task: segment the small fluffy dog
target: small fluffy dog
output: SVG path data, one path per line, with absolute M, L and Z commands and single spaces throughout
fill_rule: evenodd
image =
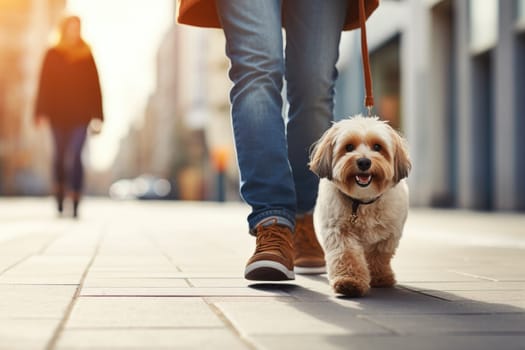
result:
M 408 187 L 403 179 L 407 177 L 411 166 L 405 141 L 391 126 L 375 117 L 364 117 L 360 115 L 337 122 L 329 128 L 315 145 L 311 154 L 310 169 L 321 178 L 317 202 L 314 212 L 314 226 L 325 251 L 329 281 L 335 292 L 354 297 L 366 294 L 370 287 L 392 287 L 396 282 L 390 263 L 400 240 L 408 211 Z

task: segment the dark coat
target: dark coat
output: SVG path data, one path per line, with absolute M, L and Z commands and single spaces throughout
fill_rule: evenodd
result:
M 87 125 L 93 119 L 103 119 L 102 100 L 99 79 L 95 62 L 91 53 L 75 59 L 70 59 L 62 52 L 55 48 L 50 48 L 46 54 L 42 68 L 36 106 L 36 116 L 45 115 L 53 126 L 68 128 Z
M 179 0 L 178 15 L 178 22 L 184 24 L 205 27 L 221 28 L 215 3 L 215 0 Z M 344 29 L 345 30 L 351 30 L 359 27 L 359 23 L 358 0 L 348 0 L 348 7 Z M 367 19 L 371 14 L 379 5 L 379 0 L 365 0 L 365 10 Z M 331 1 L 329 0 L 318 0 L 321 1 Z

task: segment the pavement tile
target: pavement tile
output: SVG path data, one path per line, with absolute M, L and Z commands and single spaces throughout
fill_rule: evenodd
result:
M 250 281 L 243 278 L 238 277 L 236 278 L 188 278 L 188 279 L 192 286 L 199 288 L 226 288 L 224 287 L 233 288 L 244 288 L 248 287 L 252 285 L 258 285 L 254 281 Z M 279 285 L 279 283 L 275 283 L 275 285 Z
M 246 288 L 230 288 L 226 287 L 204 288 L 142 288 L 82 288 L 79 296 L 86 297 L 97 297 L 102 296 L 123 297 L 127 296 L 140 297 L 138 296 L 147 297 L 161 296 L 166 297 L 198 297 L 221 296 L 231 296 L 236 297 L 243 296 L 260 297 L 269 296 L 289 296 L 286 292 L 278 290 L 269 291 Z
M 42 254 L 54 256 L 66 255 L 73 256 L 92 256 L 95 252 L 104 231 L 103 227 L 104 223 L 100 221 L 91 221 L 79 220 L 78 224 L 72 223 L 71 224 L 66 231 L 56 239 L 52 241 L 50 245 L 46 247 Z
M 173 274 L 173 276 L 178 278 L 199 279 L 239 279 L 239 277 L 243 275 L 236 272 L 228 271 L 220 271 L 218 272 L 210 271 L 191 272 L 183 271 Z
M 55 220 L 51 217 L 41 218 L 32 217 L 29 221 L 27 215 L 21 215 L 23 216 L 9 219 L 0 217 L 0 245 L 4 244 L 17 239 L 21 239 L 41 237 L 45 237 L 53 234 L 54 233 L 62 233 L 71 228 L 71 222 Z
M 154 279 L 178 280 L 195 278 L 204 279 L 227 279 L 238 278 L 240 274 L 238 273 L 233 273 L 222 271 L 217 272 L 205 271 L 184 272 L 180 271 L 150 271 L 124 270 L 120 271 L 108 270 L 97 270 L 97 271 L 90 269 L 86 277 L 86 280 L 97 279 L 135 279 L 137 280 Z
M 420 293 L 427 295 L 436 297 L 451 301 L 463 301 L 467 300 L 472 301 L 477 301 L 491 303 L 503 303 L 515 301 L 523 301 L 525 298 L 525 290 L 519 290 L 517 291 L 513 290 L 509 291 L 505 290 L 488 291 L 484 290 L 450 291 L 422 290 L 420 290 Z
M 225 261 L 220 263 L 214 262 L 215 259 L 206 261 L 207 260 L 201 260 L 198 262 L 189 262 L 182 259 L 174 259 L 174 262 L 181 271 L 189 273 L 201 273 L 208 272 L 216 274 L 231 274 L 237 277 L 241 277 L 244 275 L 244 271 L 246 263 L 249 257 L 250 252 L 246 256 L 236 261 Z M 208 269 L 205 269 L 207 265 Z
M 54 220 L 50 199 L 31 201 L 15 201 L 0 213 L 0 273 L 15 262 L 23 261 L 0 275 L 0 349 L 37 349 L 45 347 L 75 294 L 83 272 L 98 246 L 98 251 L 57 345 L 57 349 L 151 349 L 184 348 L 353 349 L 525 349 L 525 262 L 523 230 L 524 216 L 507 216 L 451 211 L 415 211 L 410 214 L 405 234 L 392 264 L 400 285 L 387 289 L 374 289 L 364 298 L 352 299 L 334 295 L 325 276 L 297 276 L 296 280 L 279 283 L 256 283 L 242 279 L 244 264 L 253 250 L 254 238 L 248 235 L 243 217 L 249 212 L 247 206 L 236 204 L 160 202 L 116 202 L 86 199 L 80 220 Z M 502 230 L 490 236 L 489 231 L 496 227 Z
M 103 243 L 98 250 L 98 255 L 101 257 L 113 257 L 117 256 L 127 258 L 134 257 L 143 258 L 158 255 L 158 256 L 162 255 L 159 247 L 148 238 L 145 234 L 138 232 L 140 226 L 134 226 L 133 221 L 126 223 L 122 221 L 118 223 L 122 225 L 113 228 L 109 233 L 105 235 Z
M 122 278 L 138 279 L 157 278 L 162 278 L 167 279 L 171 278 L 175 279 L 184 278 L 179 272 L 175 271 L 149 271 L 139 270 L 141 271 L 133 270 L 94 270 L 90 269 L 87 274 L 86 279 L 96 278 L 97 279 L 109 279 L 113 278 L 117 279 Z
M 206 278 L 202 277 L 188 277 L 188 280 L 196 287 L 249 287 L 263 290 L 282 289 L 284 290 L 298 288 L 307 288 L 321 292 L 325 292 L 329 295 L 333 294 L 331 288 L 325 275 L 300 275 L 296 274 L 295 279 L 296 280 L 279 282 L 252 281 L 239 277 L 230 277 L 218 278 L 210 277 Z
M 11 269 L 0 276 L 0 283 L 15 283 L 38 284 L 78 284 L 91 258 L 90 256 L 55 256 L 37 255 L 29 258 Z
M 228 264 L 215 264 L 214 262 L 210 263 L 189 264 L 185 263 L 177 263 L 177 267 L 183 272 L 192 273 L 205 273 L 207 272 L 219 274 L 221 273 L 225 274 L 229 272 L 238 276 L 242 276 L 244 273 L 244 265 L 245 263 L 243 258 L 243 262 L 239 262 Z
M 81 279 L 81 275 L 76 275 L 68 274 L 60 275 L 58 274 L 50 276 L 35 273 L 35 274 L 20 275 L 16 274 L 10 274 L 4 277 L 0 277 L 0 283 L 5 284 L 15 284 L 38 285 L 79 285 Z
M 91 259 L 91 256 L 80 256 L 76 255 L 70 256 L 60 256 L 38 255 L 34 255 L 26 260 L 21 264 L 17 266 L 15 270 L 19 272 L 27 272 L 38 271 L 36 272 L 48 271 L 60 273 L 74 273 L 83 272 L 85 267 Z
M 154 255 L 150 256 L 140 256 L 136 257 L 118 256 L 97 256 L 94 260 L 92 265 L 92 269 L 117 268 L 129 268 L 137 270 L 141 268 L 158 267 L 171 267 L 173 266 L 169 260 L 165 257 L 161 255 Z
M 413 314 L 417 315 L 432 314 L 449 314 L 499 312 L 518 312 L 519 310 L 514 307 L 507 305 L 476 302 L 471 301 L 467 302 L 454 302 L 397 287 L 389 289 L 372 289 L 366 297 L 358 299 L 339 297 L 332 298 L 330 301 L 346 308 L 351 312 L 357 313 L 361 315 L 372 314 Z
M 43 320 L 27 319 L 6 319 L 0 318 L 0 350 L 27 349 L 45 349 L 46 345 L 51 339 L 61 319 L 47 319 Z
M 496 349 L 515 350 L 524 350 L 525 335 L 508 335 L 504 336 L 494 335 L 448 335 L 413 335 L 407 336 L 375 335 L 371 336 L 361 335 L 341 335 L 336 335 L 294 335 L 257 335 L 250 338 L 259 348 L 286 350 L 297 350 L 299 343 L 302 350 L 352 350 L 375 349 L 402 350 L 442 350 L 446 349 L 453 350 L 492 350 Z
M 324 301 L 338 297 L 332 290 L 325 278 L 318 276 L 319 280 L 309 280 L 299 276 L 297 276 L 295 281 L 277 282 L 260 282 L 248 281 L 247 285 L 248 289 L 257 291 L 277 293 L 284 293 L 296 299 L 306 301 Z
M 220 296 L 213 296 L 211 297 L 203 297 L 203 300 L 211 304 L 215 304 L 223 302 L 231 303 L 246 302 L 260 301 L 273 302 L 289 302 L 295 299 L 291 296 L 276 296 L 252 297 L 240 297 L 226 296 L 228 297 Z
M 66 326 L 68 329 L 87 328 L 99 329 L 116 328 L 158 328 L 169 327 L 173 328 L 180 327 L 223 327 L 222 323 L 205 302 L 198 298 L 136 298 L 132 297 L 118 298 L 95 297 L 93 298 L 79 298 L 71 314 Z
M 3 255 L 5 256 L 0 255 L 0 277 L 2 271 L 6 271 L 11 267 L 23 260 L 26 256 L 24 254 L 20 254 L 18 255 Z
M 189 287 L 188 283 L 185 279 L 173 278 L 105 278 L 89 277 L 84 280 L 83 287 L 86 288 L 127 288 L 180 288 Z
M 132 329 L 99 329 L 95 330 L 87 329 L 67 329 L 62 335 L 58 342 L 56 350 L 108 349 L 146 349 L 150 350 L 161 349 L 220 349 L 237 350 L 249 349 L 232 331 L 221 328 L 187 328 L 179 329 L 175 328 L 153 329 L 145 329 L 136 328 Z
M 460 301 L 449 302 L 456 307 L 456 313 L 473 314 L 479 313 L 496 314 L 512 313 L 517 314 L 525 314 L 525 300 L 520 300 L 516 301 L 510 300 L 503 302 L 482 302 L 470 300 L 462 300 Z
M 521 265 L 525 265 L 525 255 L 517 259 L 513 259 L 513 264 L 510 266 L 498 266 L 502 262 L 495 262 L 488 264 L 479 264 L 482 266 L 478 266 L 469 268 L 464 268 L 460 271 L 474 275 L 481 275 L 494 280 L 499 281 L 521 281 L 525 282 L 525 273 L 519 269 L 516 269 L 516 266 Z
M 341 307 L 335 303 L 321 302 L 293 302 L 257 301 L 253 300 L 245 302 L 220 302 L 215 304 L 242 334 L 249 336 L 265 334 L 280 335 L 294 334 L 298 335 L 307 334 L 389 334 L 389 330 L 373 323 L 359 318 L 351 312 L 341 312 Z
M 515 314 L 483 314 L 436 314 L 431 317 L 427 315 L 387 315 L 375 314 L 361 316 L 364 318 L 378 324 L 393 330 L 400 334 L 417 334 L 421 335 L 436 334 L 481 334 L 485 333 L 496 334 L 506 334 L 513 333 L 525 336 L 525 313 Z
M 327 278 L 325 274 L 321 275 L 296 275 L 295 284 L 289 286 L 291 292 L 293 292 L 293 296 L 302 300 L 308 300 L 312 299 L 314 300 L 329 299 L 337 297 L 337 296 L 330 285 Z M 252 288 L 256 288 L 258 285 L 252 285 Z
M 109 266 L 101 267 L 99 266 L 91 267 L 89 273 L 94 275 L 99 274 L 109 273 L 116 274 L 139 274 L 148 275 L 151 273 L 157 273 L 155 274 L 164 273 L 168 275 L 172 273 L 176 273 L 179 271 L 176 266 L 167 264 L 162 265 L 150 265 L 138 267 L 132 266 Z
M 32 234 L 24 235 L 5 242 L 0 243 L 0 256 L 13 256 L 18 258 L 22 258 L 32 254 L 37 254 L 41 250 L 51 241 L 59 234 L 37 233 Z M 2 225 L 0 225 L 0 233 L 2 229 Z
M 447 291 L 451 292 L 464 291 L 525 291 L 525 282 L 517 281 L 512 282 L 498 281 L 497 282 L 491 281 L 478 281 L 474 282 L 412 282 L 403 284 L 404 287 L 414 290 L 424 290 Z
M 480 276 L 462 274 L 454 271 L 448 271 L 445 269 L 439 269 L 431 268 L 424 270 L 406 270 L 393 267 L 396 276 L 397 282 L 401 284 L 417 282 L 472 282 L 492 280 L 486 277 Z
M 121 256 L 125 257 L 142 256 L 150 256 L 154 254 L 160 254 L 159 250 L 153 246 L 146 247 L 141 243 L 132 246 L 128 244 L 124 245 L 116 243 L 112 244 L 105 244 L 99 249 L 98 254 L 101 256 Z M 134 238 L 129 238 L 132 240 Z M 124 240 L 124 238 L 121 239 Z
M 28 285 L 0 284 L 0 319 L 21 318 L 35 319 L 50 318 L 62 318 L 66 310 L 77 290 L 77 286 L 47 285 Z

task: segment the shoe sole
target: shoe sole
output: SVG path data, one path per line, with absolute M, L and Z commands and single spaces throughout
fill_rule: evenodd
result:
M 293 270 L 289 270 L 286 266 L 277 262 L 268 260 L 260 260 L 253 263 L 245 267 L 245 278 L 249 280 L 262 281 L 274 281 L 293 280 L 295 279 L 295 275 Z
M 294 272 L 298 274 L 309 275 L 322 274 L 326 273 L 326 268 L 325 266 L 317 267 L 307 267 L 295 266 L 294 268 Z

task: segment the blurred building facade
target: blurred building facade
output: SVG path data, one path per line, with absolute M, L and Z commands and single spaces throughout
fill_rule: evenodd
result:
M 238 199 L 238 175 L 235 161 L 229 114 L 229 104 L 228 95 L 230 84 L 227 74 L 228 63 L 224 51 L 224 38 L 221 30 L 206 30 L 175 24 L 175 15 L 173 25 L 167 32 L 157 54 L 157 81 L 155 90 L 150 97 L 143 120 L 131 130 L 127 138 L 123 140 L 114 170 L 114 178 L 133 177 L 145 173 L 164 178 L 169 179 L 176 188 L 175 198 L 187 200 L 215 200 L 219 191 L 218 170 L 211 157 L 219 151 L 224 157 L 226 177 L 226 200 Z
M 367 23 L 377 113 L 401 129 L 409 141 L 413 170 L 409 178 L 412 204 L 422 206 L 453 207 L 482 210 L 525 210 L 525 138 L 522 134 L 525 130 L 525 0 L 406 0 L 402 1 L 384 1 Z M 338 116 L 362 112 L 363 93 L 357 33 L 350 33 L 343 41 L 337 107 Z
M 525 99 L 523 86 L 525 79 L 525 0 L 412 0 L 384 1 L 368 22 L 369 45 L 376 102 L 375 112 L 401 130 L 408 139 L 413 163 L 413 170 L 409 178 L 412 204 L 419 206 L 450 207 L 486 210 L 525 210 L 525 183 L 519 180 L 525 176 L 525 156 L 521 153 L 525 139 L 519 134 L 525 127 Z M 144 125 L 139 133 L 144 144 L 140 152 L 150 152 L 140 157 L 150 162 L 145 168 L 177 181 L 180 189 L 189 191 L 180 198 L 209 199 L 214 197 L 215 176 L 210 157 L 214 150 L 227 149 L 229 198 L 237 198 L 237 175 L 229 114 L 228 92 L 231 86 L 226 74 L 229 65 L 224 53 L 224 39 L 221 31 L 174 25 L 159 52 L 159 73 L 157 89 L 151 99 Z M 363 88 L 359 48 L 358 31 L 343 34 L 336 100 L 336 119 L 362 112 Z
M 367 23 L 377 113 L 402 131 L 408 139 L 414 168 L 410 176 L 411 202 L 415 205 L 490 210 L 525 210 L 525 154 L 525 138 L 521 134 L 525 129 L 525 0 L 384 0 Z M 229 112 L 229 92 L 231 85 L 227 75 L 228 63 L 224 50 L 223 31 L 176 25 L 175 20 L 158 50 L 157 85 L 148 102 L 142 121 L 131 129 L 128 137 L 122 140 L 120 153 L 112 169 L 114 178 L 135 177 L 146 173 L 169 179 L 176 185 L 178 199 L 216 199 L 219 170 L 226 171 L 226 199 L 238 199 L 238 178 Z M 48 34 L 63 11 L 66 0 L 0 0 L 0 194 L 33 194 L 48 191 L 50 142 L 48 133 L 32 126 L 34 100 L 42 57 L 48 44 Z M 336 99 L 336 118 L 363 112 L 363 87 L 359 51 L 358 31 L 343 34 Z
M 49 32 L 55 25 L 65 6 L 65 0 L 2 0 L 0 4 L 0 194 L 8 195 L 21 194 L 38 194 L 47 192 L 49 178 L 48 159 L 51 147 L 48 133 L 33 126 L 34 102 L 37 86 L 37 82 L 44 53 L 49 43 Z

